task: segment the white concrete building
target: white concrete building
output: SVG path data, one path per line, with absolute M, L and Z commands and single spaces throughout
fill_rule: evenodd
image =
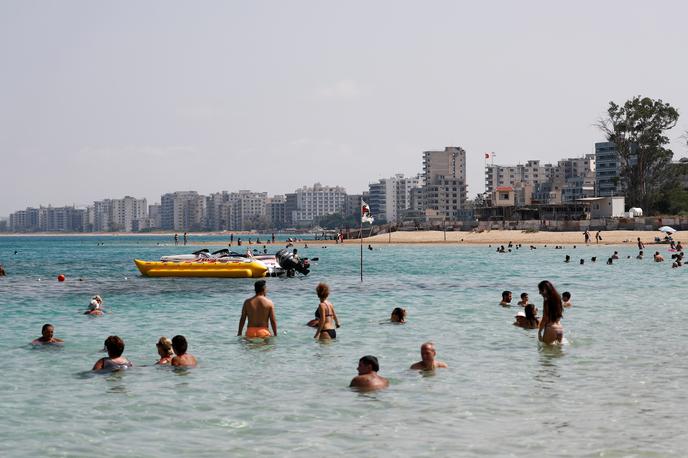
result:
M 376 221 L 398 222 L 402 217 L 404 212 L 410 208 L 411 204 L 411 193 L 412 189 L 421 187 L 423 180 L 420 175 L 413 177 L 406 177 L 402 174 L 397 174 L 393 177 L 380 179 L 377 183 L 373 183 L 369 184 L 369 203 L 371 212 Z
M 161 196 L 161 228 L 165 230 L 183 231 L 198 230 L 206 229 L 206 198 L 200 195 L 195 191 L 179 191 L 172 193 L 168 193 Z
M 335 214 L 342 214 L 346 206 L 347 196 L 345 189 L 339 186 L 324 186 L 319 183 L 316 183 L 311 187 L 304 186 L 293 193 L 286 194 L 286 201 L 285 206 L 286 216 L 293 225 L 300 226 L 308 225 L 313 223 L 320 217 Z
M 458 219 L 461 210 L 465 208 L 467 197 L 466 172 L 466 152 L 462 148 L 449 146 L 442 151 L 424 151 L 423 156 L 423 207 L 427 214 L 437 218 Z

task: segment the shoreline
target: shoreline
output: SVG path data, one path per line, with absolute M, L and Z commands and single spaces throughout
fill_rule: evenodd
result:
M 583 233 L 578 231 L 562 232 L 541 231 L 537 232 L 525 232 L 518 230 L 491 230 L 480 232 L 456 231 L 400 231 L 389 234 L 380 234 L 362 239 L 364 244 L 392 244 L 403 245 L 407 244 L 436 245 L 481 245 L 502 244 L 545 245 L 552 244 L 585 245 Z M 655 237 L 664 238 L 664 234 L 658 231 L 613 230 L 601 232 L 602 239 L 598 245 L 613 245 L 636 244 L 638 236 L 646 245 L 655 244 Z M 0 234 L 0 238 L 31 237 L 88 237 L 92 238 L 103 237 L 168 237 L 174 247 L 173 239 L 175 232 L 167 233 L 14 233 Z M 219 245 L 217 240 L 209 241 L 201 239 L 204 237 L 229 237 L 230 233 L 224 232 L 189 233 L 188 246 Z M 307 242 L 325 245 L 335 245 L 335 240 L 316 240 L 312 238 L 304 238 L 299 244 Z M 674 241 L 688 240 L 688 231 L 680 231 L 673 234 Z M 254 238 L 259 233 L 241 232 L 231 232 L 235 236 L 246 236 Z M 344 245 L 361 244 L 360 239 L 352 239 L 343 241 Z M 595 245 L 595 231 L 590 231 L 591 245 Z M 282 245 L 285 240 L 276 240 L 275 245 Z M 267 241 L 263 241 L 260 245 L 274 245 Z M 242 247 L 259 245 L 255 243 L 249 245 L 245 242 Z M 179 247 L 183 247 L 181 234 Z M 233 248 L 239 246 L 232 243 Z M 314 233 L 309 237 L 315 237 Z

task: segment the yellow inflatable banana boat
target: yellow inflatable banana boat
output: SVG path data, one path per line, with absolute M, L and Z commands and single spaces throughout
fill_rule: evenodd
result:
M 256 278 L 265 276 L 269 268 L 263 263 L 256 260 L 251 261 L 245 260 L 235 260 L 223 262 L 203 260 L 204 261 L 178 261 L 174 262 L 152 261 L 146 261 L 135 259 L 134 261 L 137 267 L 143 276 L 150 277 L 210 277 L 233 278 Z

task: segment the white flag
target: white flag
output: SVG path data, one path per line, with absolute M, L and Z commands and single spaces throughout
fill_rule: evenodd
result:
M 367 222 L 372 224 L 374 220 L 374 219 L 371 214 L 368 204 L 361 200 L 361 221 L 362 223 Z

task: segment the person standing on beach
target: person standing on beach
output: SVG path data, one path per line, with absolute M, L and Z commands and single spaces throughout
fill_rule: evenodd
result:
M 596 237 L 596 243 L 599 244 L 599 243 L 602 239 L 601 235 L 601 231 L 597 231 L 596 234 L 595 239 Z
M 588 244 L 590 243 L 590 235 L 587 229 L 584 232 L 585 243 Z
M 378 375 L 379 367 L 378 359 L 374 356 L 370 355 L 366 355 L 359 360 L 358 369 L 358 375 L 351 380 L 350 387 L 365 391 L 387 388 L 389 385 L 389 381 L 385 378 Z
M 437 368 L 448 368 L 447 364 L 441 361 L 435 360 L 436 354 L 436 350 L 434 344 L 431 342 L 427 342 L 422 345 L 420 350 L 421 354 L 421 361 L 415 363 L 411 365 L 410 370 L 421 370 L 428 371 L 433 370 Z
M 246 338 L 266 338 L 271 336 L 268 326 L 269 321 L 273 331 L 273 335 L 277 336 L 277 324 L 274 311 L 274 305 L 272 301 L 266 297 L 267 291 L 266 283 L 263 279 L 254 283 L 255 295 L 244 302 L 237 335 L 241 337 L 244 325 L 248 319 L 248 326 L 246 332 Z

